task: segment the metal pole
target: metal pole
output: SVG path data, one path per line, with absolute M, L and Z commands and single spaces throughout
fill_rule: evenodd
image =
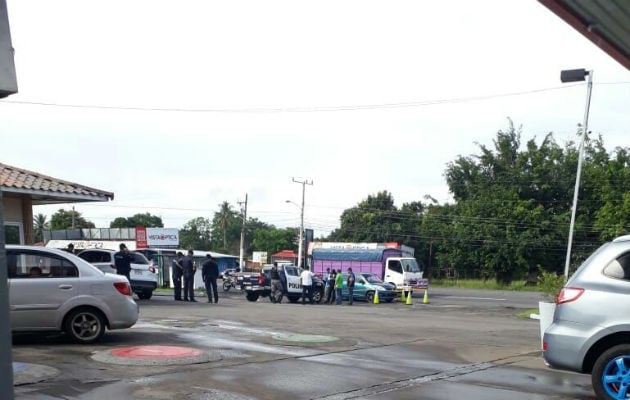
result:
M 245 226 L 246 222 L 248 194 L 246 192 L 246 196 L 244 204 L 244 209 L 241 210 L 243 216 L 240 241 L 239 263 L 239 267 L 242 272 L 246 270 L 244 268 L 243 266 L 244 252 L 244 248 Z
M 292 177 L 293 182 L 302 184 L 302 201 L 300 209 L 300 223 L 299 234 L 298 257 L 298 267 L 301 268 L 303 264 L 303 242 L 304 220 L 305 193 L 305 185 L 313 185 L 313 181 L 303 180 L 305 181 L 299 181 Z
M 2 191 L 0 187 L 0 321 L 4 321 L 0 326 L 0 398 L 10 400 L 14 399 L 13 384 L 13 369 L 12 360 L 11 333 L 9 325 L 9 303 L 8 288 L 7 263 L 5 251 L 5 244 Z
M 304 221 L 304 213 L 305 191 L 305 181 L 302 184 L 302 200 L 300 210 L 300 227 L 299 236 L 298 259 L 298 268 L 302 268 L 303 252 L 303 243 Z
M 591 97 L 593 70 L 588 71 L 587 91 L 586 105 L 585 106 L 583 127 L 582 136 L 578 153 L 578 162 L 574 192 L 571 217 L 567 250 L 564 273 L 565 281 L 568 280 L 570 262 L 574 228 L 578 197 L 583 155 L 584 154 L 585 140 L 588 133 L 588 121 Z

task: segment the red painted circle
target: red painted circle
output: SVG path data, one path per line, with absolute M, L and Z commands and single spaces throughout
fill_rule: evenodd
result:
M 110 355 L 117 357 L 133 359 L 168 359 L 194 357 L 201 355 L 203 352 L 199 350 L 185 347 L 169 346 L 136 346 L 134 347 L 126 347 L 112 350 Z

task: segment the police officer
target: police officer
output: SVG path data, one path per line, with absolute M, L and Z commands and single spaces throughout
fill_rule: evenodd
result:
M 172 263 L 172 272 L 174 291 L 174 301 L 182 301 L 181 293 L 182 291 L 182 284 L 183 268 L 181 264 L 181 261 L 183 257 L 183 252 L 177 252 L 177 256 Z
M 119 246 L 120 251 L 114 254 L 115 263 L 116 269 L 116 274 L 126 276 L 130 282 L 130 274 L 132 257 L 128 249 L 124 243 L 121 243 Z
M 283 294 L 282 291 L 282 285 L 280 279 L 280 273 L 279 275 L 277 264 L 274 264 L 270 272 L 271 288 L 271 292 L 270 296 L 273 303 L 281 303 Z
M 188 254 L 181 261 L 183 271 L 184 291 L 184 301 L 197 302 L 194 297 L 194 275 L 196 270 L 193 257 L 194 253 L 193 250 L 188 250 Z
M 218 303 L 217 279 L 219 275 L 218 265 L 212 258 L 211 254 L 206 254 L 206 260 L 202 266 L 202 277 L 205 284 L 206 291 L 208 298 L 208 303 L 212 303 L 212 297 L 214 297 L 214 302 Z

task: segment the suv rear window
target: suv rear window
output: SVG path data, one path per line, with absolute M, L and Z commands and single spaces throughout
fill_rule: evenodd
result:
M 143 264 L 148 265 L 149 263 L 147 259 L 144 255 L 140 253 L 136 253 L 132 252 L 131 254 L 132 258 L 132 263 L 137 264 Z

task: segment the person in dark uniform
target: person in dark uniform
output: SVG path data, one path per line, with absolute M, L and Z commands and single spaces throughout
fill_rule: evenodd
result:
M 174 290 L 174 300 L 178 301 L 182 301 L 182 284 L 183 268 L 181 264 L 181 260 L 183 259 L 183 253 L 178 251 L 176 257 L 172 263 L 172 274 Z
M 271 293 L 270 295 L 273 303 L 281 303 L 283 295 L 281 279 L 279 273 L 277 264 L 274 264 L 270 271 Z
M 196 270 L 193 257 L 194 253 L 193 250 L 189 250 L 187 256 L 183 257 L 181 263 L 183 271 L 184 291 L 184 301 L 196 302 L 194 295 L 194 275 Z
M 132 257 L 128 249 L 124 243 L 121 243 L 119 246 L 120 251 L 114 254 L 114 257 L 116 269 L 116 274 L 126 276 L 130 282 L 130 274 Z
M 202 266 L 202 277 L 204 281 L 209 303 L 212 303 L 212 297 L 214 297 L 214 302 L 218 303 L 217 279 L 219 275 L 219 271 L 217 262 L 212 258 L 211 254 L 206 254 L 206 260 Z

